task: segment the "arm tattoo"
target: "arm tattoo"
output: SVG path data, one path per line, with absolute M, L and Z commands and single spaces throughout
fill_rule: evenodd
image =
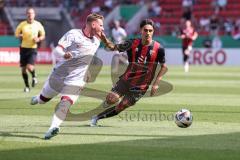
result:
M 101 39 L 105 46 L 112 51 L 117 50 L 116 45 L 108 39 L 105 37 Z

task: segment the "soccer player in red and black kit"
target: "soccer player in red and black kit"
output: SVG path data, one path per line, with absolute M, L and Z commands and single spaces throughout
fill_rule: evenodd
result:
M 111 50 L 117 50 L 121 52 L 125 51 L 127 52 L 129 64 L 126 70 L 119 78 L 112 90 L 107 96 L 105 101 L 101 104 L 106 110 L 101 113 L 97 115 L 92 117 L 91 126 L 96 126 L 98 120 L 101 119 L 111 117 L 116 115 L 128 107 L 132 106 L 142 97 L 143 97 L 152 82 L 154 78 L 157 66 L 160 64 L 161 68 L 157 75 L 157 76 L 152 85 L 151 90 L 151 96 L 153 96 L 157 91 L 159 87 L 159 84 L 163 76 L 167 71 L 167 67 L 165 63 L 165 52 L 160 43 L 152 39 L 154 31 L 154 22 L 150 19 L 144 19 L 140 24 L 141 38 L 131 39 L 124 42 L 120 44 L 114 44 L 106 38 L 106 36 L 102 32 L 101 39 L 105 46 Z M 118 101 L 122 98 L 120 102 Z
M 193 41 L 197 39 L 198 35 L 198 34 L 193 27 L 191 21 L 187 20 L 184 27 L 181 31 L 181 33 L 180 37 L 182 40 L 182 49 L 183 57 L 184 67 L 184 71 L 187 72 L 189 71 L 189 63 L 188 61 L 190 53 L 192 49 L 192 47 Z

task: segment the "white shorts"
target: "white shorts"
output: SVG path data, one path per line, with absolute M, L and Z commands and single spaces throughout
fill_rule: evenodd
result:
M 60 97 L 69 97 L 72 101 L 73 105 L 75 103 L 79 96 L 81 91 L 82 87 L 78 86 L 65 85 L 63 82 L 59 82 L 55 81 L 55 82 L 49 79 L 45 82 L 45 83 L 41 92 L 41 95 L 46 98 L 51 99 L 59 94 L 62 96 Z M 54 82 L 54 85 L 50 85 L 53 84 Z

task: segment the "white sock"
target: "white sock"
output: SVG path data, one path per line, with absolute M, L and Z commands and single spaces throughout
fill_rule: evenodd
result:
M 69 101 L 65 100 L 61 100 L 56 109 L 55 114 L 54 114 L 52 119 L 52 123 L 49 129 L 55 128 L 53 127 L 59 128 L 60 126 L 66 118 L 68 112 L 71 105 L 71 103 Z
M 57 115 L 56 117 L 56 114 L 54 114 L 52 120 L 51 126 L 50 126 L 49 130 L 53 128 L 59 128 L 63 121 L 62 119 L 61 121 L 60 117 L 59 119 Z
M 184 70 L 185 72 L 189 72 L 189 63 L 187 62 L 185 62 L 184 66 Z

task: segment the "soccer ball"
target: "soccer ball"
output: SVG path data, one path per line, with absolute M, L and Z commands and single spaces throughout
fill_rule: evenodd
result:
M 178 127 L 182 128 L 186 128 L 190 126 L 192 124 L 193 118 L 192 114 L 191 113 L 188 109 L 182 109 L 176 113 L 175 116 L 175 123 L 176 123 Z

